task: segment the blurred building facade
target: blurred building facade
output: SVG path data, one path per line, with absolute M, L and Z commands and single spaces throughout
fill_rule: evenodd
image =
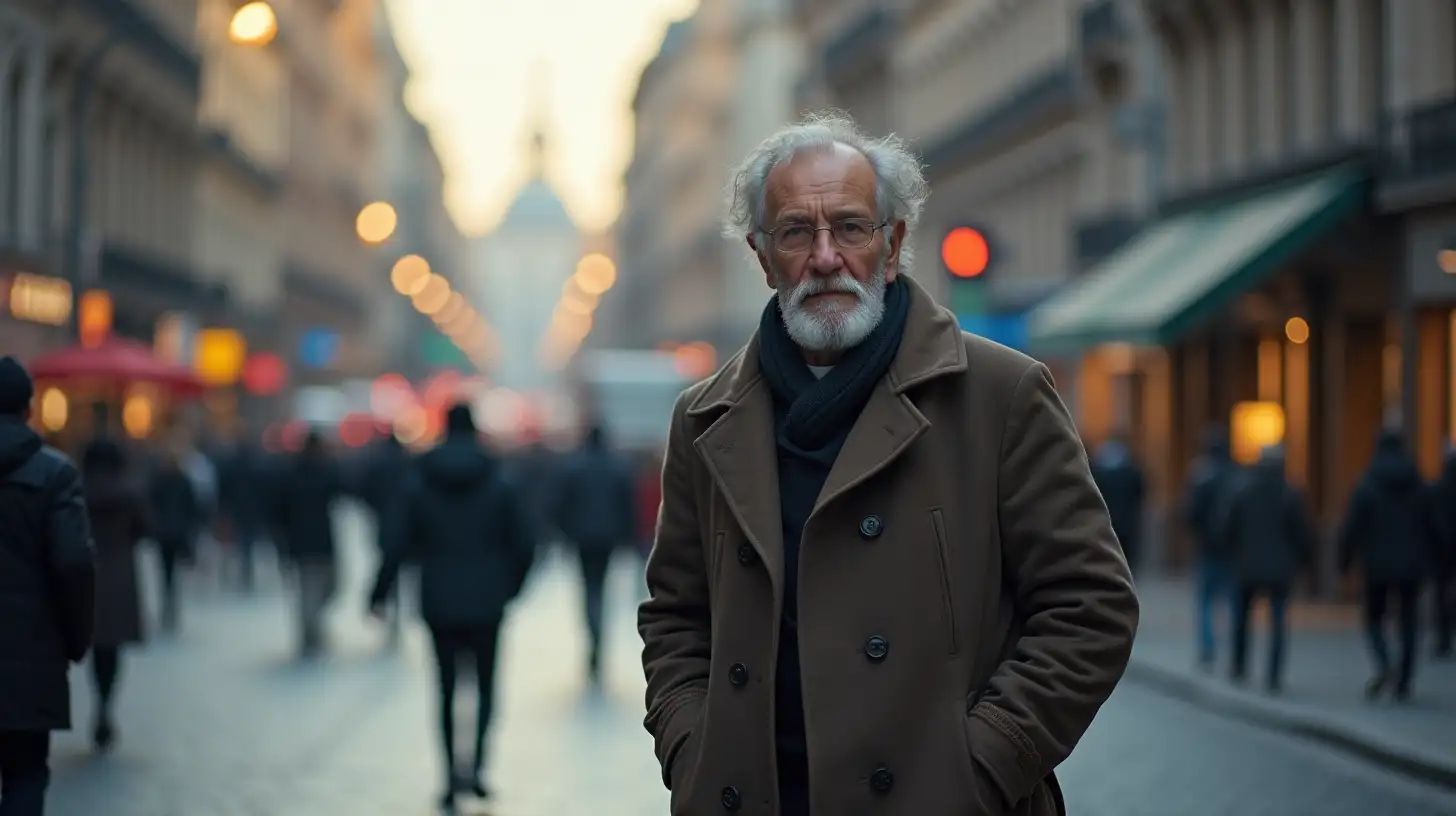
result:
M 497 344 L 496 365 L 489 374 L 499 385 L 519 391 L 547 388 L 555 383 L 558 375 L 543 363 L 543 352 L 548 346 L 547 332 L 564 287 L 573 274 L 582 250 L 582 235 L 547 176 L 549 165 L 549 127 L 544 114 L 544 94 L 536 103 L 542 106 L 535 118 L 529 144 L 530 158 L 527 178 L 514 197 L 501 221 L 490 233 L 475 240 L 466 291 L 472 295 L 473 304 L 494 332 Z
M 396 44 L 387 13 L 379 14 L 374 38 L 380 56 L 384 115 L 379 138 L 381 169 L 386 198 L 398 213 L 397 232 L 384 248 L 388 262 L 411 253 L 425 258 L 433 271 L 444 276 L 458 289 L 464 287 L 469 265 L 469 244 L 445 207 L 446 174 L 429 129 L 406 104 L 411 73 Z M 438 367 L 464 366 L 465 358 L 406 297 L 395 296 L 381 302 L 372 325 L 390 347 L 387 368 L 416 381 Z
M 633 158 L 626 177 L 626 201 L 616 229 L 623 273 L 620 284 L 603 300 L 602 317 L 590 338 L 594 345 L 644 348 L 700 342 L 712 343 L 722 356 L 737 348 L 752 331 L 769 296 L 762 272 L 742 243 L 725 241 L 721 233 L 725 188 L 731 168 L 768 134 L 795 116 L 794 87 L 802 65 L 802 40 L 787 0 L 705 0 L 691 18 L 670 25 L 659 53 L 642 73 L 633 105 L 636 124 Z
M 1081 354 L 1080 395 L 1102 418 L 1102 431 L 1129 436 L 1150 474 L 1155 502 L 1166 522 L 1204 428 L 1229 428 L 1237 457 L 1249 462 L 1263 443 L 1282 442 L 1291 480 L 1306 489 L 1326 527 L 1334 527 L 1383 423 L 1399 418 L 1403 397 L 1397 235 L 1372 209 L 1368 194 L 1380 143 L 1382 65 L 1398 45 L 1386 29 L 1387 4 L 1374 0 L 1288 1 L 1237 7 L 1221 3 L 1144 2 L 1167 73 L 1167 160 L 1155 215 L 1136 237 L 1036 310 L 1031 319 L 1031 347 L 1047 354 Z M 1334 558 L 1327 547 L 1317 560 L 1327 587 L 1332 585 Z M 1169 554 L 1176 562 L 1185 553 L 1174 538 Z
M 225 288 L 229 301 L 225 321 L 245 333 L 250 351 L 285 354 L 290 350 L 277 344 L 285 257 L 280 212 L 284 171 L 288 163 L 288 91 L 285 52 L 277 41 L 265 46 L 245 46 L 231 40 L 230 27 L 236 6 L 231 0 L 200 0 L 197 5 L 197 38 L 202 61 L 202 87 L 199 108 L 199 135 L 203 147 L 198 166 L 193 248 L 197 278 Z
M 383 195 L 377 140 L 384 114 L 380 60 L 375 50 L 375 16 L 380 13 L 375 0 L 300 0 L 278 8 L 289 75 L 289 162 L 283 184 L 284 260 L 281 341 L 292 353 L 296 377 L 300 382 L 330 382 L 346 376 L 366 376 L 384 368 L 384 344 L 369 331 L 370 320 L 390 297 L 385 259 L 358 239 L 355 221 L 362 207 Z
M 1417 452 L 1426 473 L 1431 476 L 1439 469 L 1442 442 L 1456 440 L 1456 8 L 1448 3 L 1418 0 L 1387 3 L 1383 20 L 1371 18 L 1367 8 L 1361 21 L 1383 28 L 1386 43 L 1384 85 L 1377 90 L 1383 102 L 1382 153 L 1378 175 L 1377 202 L 1380 212 L 1399 221 L 1397 272 L 1406 283 L 1402 304 L 1407 316 L 1402 337 L 1405 354 L 1402 378 L 1412 385 L 1404 390 L 1403 415 L 1415 438 Z M 1377 92 L 1366 79 L 1363 83 L 1367 97 Z
M 17 275 L 56 277 L 60 274 L 49 204 L 51 176 L 55 168 L 47 138 L 54 136 L 52 73 L 55 10 L 42 2 L 15 2 L 0 6 L 0 124 L 0 181 L 0 347 L 22 355 L 34 352 L 63 330 L 12 305 L 9 298 Z

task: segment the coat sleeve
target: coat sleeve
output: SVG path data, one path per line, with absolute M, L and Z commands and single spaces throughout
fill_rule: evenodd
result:
M 1038 362 L 1024 373 L 1014 391 L 1000 451 L 999 516 L 1004 571 L 1020 617 L 1021 633 L 1012 657 L 996 668 L 984 692 L 968 701 L 972 755 L 1009 804 L 1024 800 L 1047 774 L 1068 756 L 1122 676 L 1131 653 L 1139 609 L 1129 568 L 1114 534 L 1105 504 L 1093 481 L 1084 450 L 1070 416 L 1056 392 L 1048 370 Z
M 94 627 L 96 574 L 94 548 L 81 482 L 74 468 L 67 462 L 54 475 L 50 486 L 48 567 L 55 592 L 69 659 L 78 663 L 91 648 Z
M 696 454 L 685 420 L 687 393 L 675 405 L 662 473 L 662 495 L 653 548 L 645 571 L 650 597 L 639 607 L 638 628 L 644 642 L 643 661 L 647 682 L 645 727 L 653 735 L 665 785 L 672 788 L 672 764 L 699 720 L 708 685 L 710 656 L 710 614 L 707 575 L 690 463 Z

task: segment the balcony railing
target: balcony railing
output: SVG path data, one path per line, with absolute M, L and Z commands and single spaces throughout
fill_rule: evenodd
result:
M 1456 173 L 1456 97 L 1411 108 L 1388 117 L 1384 126 L 1382 157 L 1382 171 L 1387 181 L 1397 182 L 1430 179 L 1434 176 Z

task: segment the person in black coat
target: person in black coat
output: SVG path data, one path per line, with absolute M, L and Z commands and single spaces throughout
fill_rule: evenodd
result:
M 1220 548 L 1227 552 L 1235 587 L 1233 652 L 1230 676 L 1236 683 L 1245 681 L 1250 616 L 1254 601 L 1262 595 L 1269 602 L 1270 634 L 1266 687 L 1270 693 L 1278 693 L 1282 686 L 1283 659 L 1288 630 L 1286 612 L 1290 593 L 1299 572 L 1308 566 L 1313 551 L 1314 532 L 1303 495 L 1286 480 L 1284 452 L 1277 445 L 1262 450 L 1259 462 L 1233 487 L 1220 513 L 1214 536 L 1228 542 Z
M 50 732 L 71 727 L 68 666 L 83 659 L 91 645 L 94 624 L 95 558 L 80 477 L 70 460 L 49 446 L 26 424 L 34 391 L 28 372 L 11 356 L 0 358 L 0 677 L 0 812 L 10 816 L 41 816 L 49 777 Z
M 1340 532 L 1338 545 L 1341 573 L 1348 574 L 1357 563 L 1363 568 L 1365 584 L 1365 618 L 1375 671 L 1365 691 L 1373 699 L 1392 686 L 1397 701 L 1409 698 L 1415 667 L 1419 625 L 1419 601 L 1421 586 L 1431 568 L 1437 533 L 1428 493 L 1415 464 L 1405 450 L 1403 434 L 1388 429 L 1379 436 L 1374 457 L 1351 497 Z M 1395 597 L 1402 653 L 1398 668 L 1392 670 L 1385 629 L 1389 600 Z
M 122 649 L 143 640 L 142 603 L 136 555 L 139 540 L 150 534 L 148 502 L 140 485 L 132 477 L 124 448 L 111 440 L 98 439 L 86 448 L 81 463 L 90 524 L 97 554 L 96 621 L 91 665 L 96 692 L 93 740 L 98 751 L 109 751 L 116 738 L 112 703 L 120 674 Z
M 1091 473 L 1108 509 L 1114 532 L 1130 567 L 1136 572 L 1141 562 L 1142 519 L 1145 506 L 1145 481 L 1143 473 L 1127 444 L 1122 439 L 1110 439 L 1099 447 L 1090 464 Z
M 402 491 L 412 465 L 412 454 L 392 432 L 387 435 L 371 451 L 365 462 L 360 491 L 362 499 L 372 512 L 375 522 L 377 552 L 382 556 L 386 547 L 385 536 L 390 524 L 390 515 L 398 512 Z M 394 594 L 390 599 L 390 611 L 387 646 L 396 647 L 402 635 L 403 615 L 398 600 L 400 583 L 396 580 Z
M 1218 531 L 1218 513 L 1227 501 L 1240 475 L 1240 468 L 1231 457 L 1227 438 L 1222 429 L 1214 428 L 1206 432 L 1203 452 L 1191 469 L 1180 513 L 1185 526 L 1193 538 L 1196 550 L 1197 616 L 1200 664 L 1206 669 L 1213 667 L 1216 656 L 1216 630 L 1214 619 L 1219 604 L 1227 601 L 1232 608 L 1234 589 L 1230 549 L 1234 543 Z
M 337 588 L 337 554 L 332 515 L 333 503 L 345 494 L 344 478 L 338 463 L 330 453 L 320 433 L 313 429 L 306 437 L 301 450 L 285 467 L 280 477 L 274 515 L 275 535 L 281 553 L 295 568 L 297 583 L 300 656 L 307 659 L 324 651 L 323 615 Z
M 637 522 L 636 485 L 631 463 L 608 447 L 604 430 L 599 425 L 590 428 L 583 443 L 564 464 L 559 483 L 557 526 L 576 549 L 579 557 L 583 587 L 583 605 L 589 637 L 588 676 L 592 684 L 600 681 L 604 618 L 605 585 L 612 555 L 618 547 L 635 539 Z
M 468 405 L 455 405 L 447 414 L 447 435 L 441 444 L 419 457 L 405 487 L 399 511 L 391 515 L 383 560 L 370 596 L 370 613 L 382 619 L 401 565 L 409 560 L 420 566 L 420 612 L 432 635 L 438 669 L 442 744 L 447 779 L 442 804 L 452 808 L 458 793 L 468 790 L 483 798 L 488 794 L 481 775 L 484 768 L 484 738 L 492 716 L 497 648 L 506 607 L 524 585 L 537 545 L 519 489 L 505 474 L 500 461 L 477 441 L 475 425 Z M 473 771 L 468 777 L 456 773 L 454 733 L 454 703 L 458 659 L 464 655 L 474 660 L 479 696 L 475 734 Z

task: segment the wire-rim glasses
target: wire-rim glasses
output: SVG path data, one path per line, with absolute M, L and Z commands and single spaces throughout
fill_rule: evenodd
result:
M 828 227 L 815 227 L 805 223 L 787 223 L 779 225 L 768 233 L 776 250 L 785 253 L 799 253 L 810 249 L 814 244 L 819 232 L 828 230 L 834 243 L 842 249 L 855 250 L 866 248 L 873 241 L 877 231 L 887 226 L 890 222 L 877 223 L 869 218 L 845 218 L 837 221 Z

